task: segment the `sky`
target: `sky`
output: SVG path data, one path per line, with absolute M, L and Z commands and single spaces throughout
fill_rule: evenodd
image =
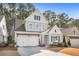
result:
M 33 4 L 36 8 L 42 12 L 44 12 L 46 10 L 52 10 L 53 11 L 57 14 L 65 13 L 69 15 L 70 18 L 79 19 L 79 3 L 33 3 Z

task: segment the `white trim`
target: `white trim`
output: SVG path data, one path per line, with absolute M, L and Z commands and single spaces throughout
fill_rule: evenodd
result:
M 27 32 L 19 31 L 15 31 L 15 34 L 42 34 L 38 32 Z

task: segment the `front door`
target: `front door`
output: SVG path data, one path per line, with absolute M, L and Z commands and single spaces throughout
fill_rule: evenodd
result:
M 45 35 L 44 37 L 45 45 L 49 44 L 48 43 L 48 35 Z
M 58 45 L 58 44 L 60 40 L 60 36 L 51 36 L 51 43 L 54 45 Z

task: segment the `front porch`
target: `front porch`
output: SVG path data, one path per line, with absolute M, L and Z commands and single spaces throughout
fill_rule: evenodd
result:
M 63 37 L 60 35 L 53 35 L 47 34 L 49 35 L 45 34 L 42 34 L 43 45 L 44 44 L 46 46 L 54 45 L 57 46 L 61 44 L 62 42 L 63 44 Z
M 70 47 L 71 46 L 69 38 L 67 36 L 59 35 L 47 34 L 49 35 L 45 34 L 42 34 L 41 36 L 42 40 L 42 44 L 45 46 L 49 46 L 48 47 L 52 46 L 65 47 Z

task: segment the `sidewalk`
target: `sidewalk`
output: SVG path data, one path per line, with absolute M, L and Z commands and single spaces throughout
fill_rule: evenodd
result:
M 41 50 L 41 52 L 30 56 L 71 56 L 63 53 L 50 51 L 51 50 Z

